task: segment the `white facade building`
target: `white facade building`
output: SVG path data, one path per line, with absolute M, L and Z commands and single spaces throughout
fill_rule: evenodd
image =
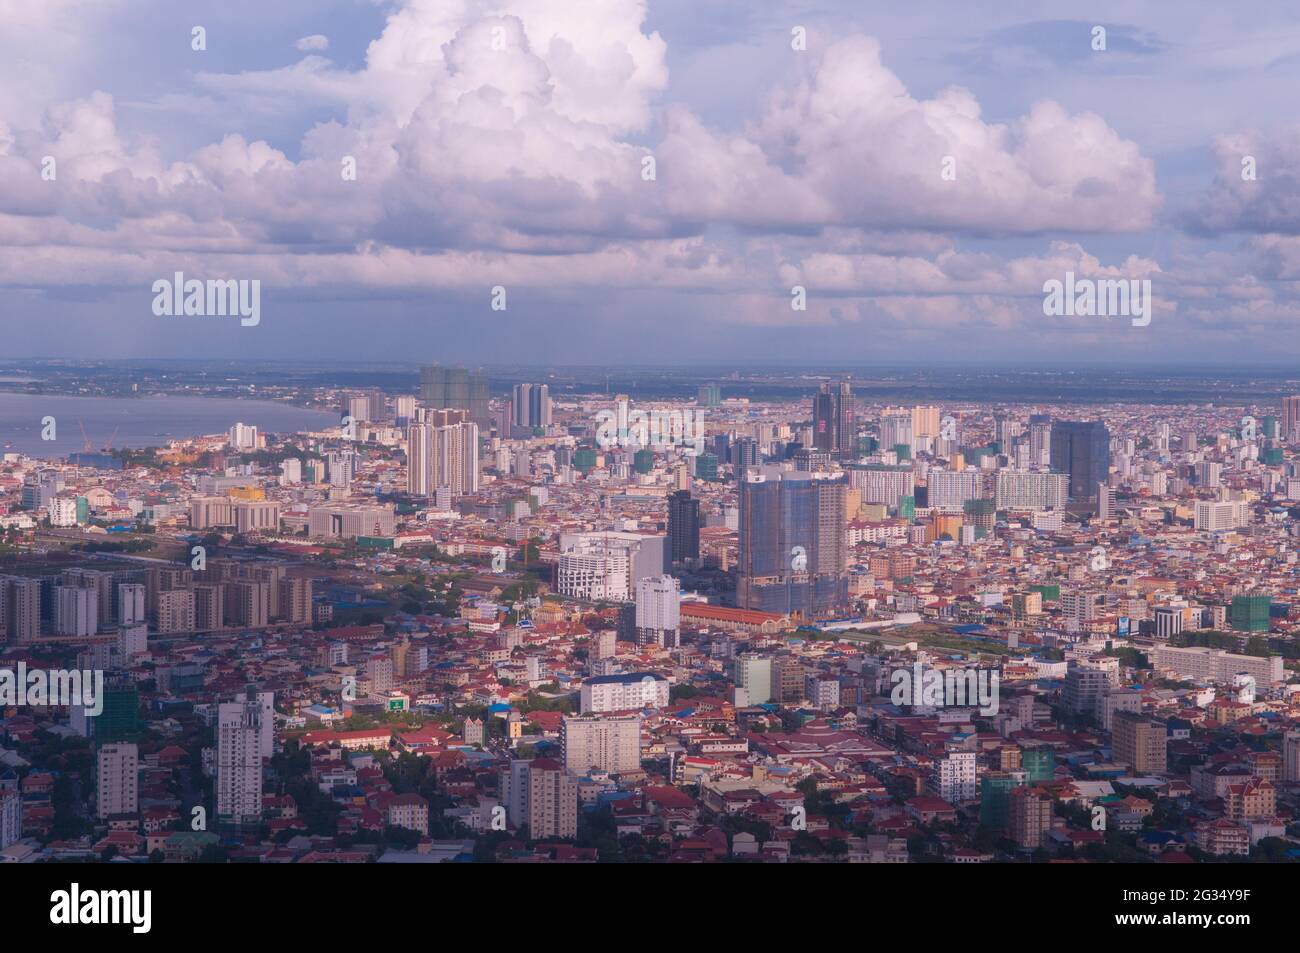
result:
M 952 804 L 972 800 L 977 796 L 977 756 L 975 752 L 955 750 L 948 752 L 934 763 L 931 784 L 938 797 Z
M 55 631 L 57 635 L 65 636 L 82 637 L 94 635 L 97 630 L 98 608 L 98 596 L 96 590 L 87 587 L 73 586 L 59 586 L 54 588 L 55 600 Z
M 572 715 L 562 718 L 560 737 L 565 769 L 580 777 L 586 775 L 593 769 L 613 773 L 641 771 L 640 742 L 641 718 L 636 714 L 624 716 Z
M 581 712 L 585 714 L 632 710 L 646 708 L 665 708 L 669 703 L 670 688 L 667 679 L 655 674 L 645 673 L 627 673 L 592 677 L 583 682 L 580 691 Z
M 219 821 L 227 823 L 259 823 L 262 815 L 262 785 L 264 752 L 262 746 L 262 704 L 255 698 L 219 704 L 216 737 L 216 811 Z
M 1195 506 L 1194 527 L 1197 531 L 1216 532 L 1224 532 L 1236 529 L 1247 524 L 1249 517 L 1249 510 L 1247 504 L 1241 501 L 1198 501 Z
M 133 742 L 101 745 L 97 757 L 97 815 L 101 820 L 118 815 L 133 815 L 138 813 L 138 747 Z

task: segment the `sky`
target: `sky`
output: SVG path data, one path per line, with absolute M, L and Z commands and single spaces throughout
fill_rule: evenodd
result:
M 136 357 L 601 364 L 890 361 L 1073 364 L 1286 363 L 1300 356 L 1300 132 L 1289 91 L 1300 87 L 1300 26 L 1282 1 L 1237 8 L 1209 2 L 771 2 L 739 0 L 277 0 L 273 1 L 0 0 L 0 325 L 3 357 L 131 358 Z M 259 317 L 155 314 L 156 282 L 183 279 L 259 282 Z M 1150 282 L 1150 318 L 1045 313 L 1045 285 L 1075 280 Z

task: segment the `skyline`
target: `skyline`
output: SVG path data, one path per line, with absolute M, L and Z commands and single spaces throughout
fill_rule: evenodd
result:
M 2 0 L 0 14 L 18 27 L 2 38 L 0 113 L 0 310 L 13 356 L 290 357 L 309 345 L 315 357 L 372 360 L 414 349 L 455 361 L 754 362 L 778 353 L 796 361 L 1019 359 L 1082 366 L 1114 362 L 1253 364 L 1252 348 L 1279 362 L 1300 352 L 1282 333 L 1296 314 L 1295 126 L 1272 92 L 1300 71 L 1300 39 L 1282 31 L 1284 4 L 1262 4 L 1247 23 L 1199 3 L 1175 21 L 1155 10 L 1100 3 L 1078 20 L 1065 4 L 1007 4 L 989 12 L 946 3 L 942 22 L 912 11 L 794 3 L 767 9 L 621 0 L 591 16 L 525 0 L 506 3 L 233 3 L 218 11 L 187 2 L 160 12 L 134 2 L 25 4 Z M 153 283 L 175 275 L 261 282 L 260 322 L 153 315 Z M 1151 281 L 1151 323 L 1044 315 L 1042 286 L 1070 273 L 1094 280 Z M 791 310 L 793 287 L 805 287 L 807 311 Z M 508 293 L 504 311 L 491 310 L 495 287 Z
M 1295 861 L 1300 767 L 1296 526 L 1300 511 L 1300 394 L 1247 402 L 1222 379 L 1214 401 L 1160 402 L 1186 384 L 1081 409 L 1067 402 L 989 399 L 999 375 L 985 371 L 981 398 L 925 400 L 790 375 L 729 401 L 735 383 L 685 373 L 628 375 L 672 392 L 601 394 L 593 374 L 489 390 L 486 374 L 426 371 L 377 386 L 334 368 L 180 374 L 189 396 L 155 401 L 165 408 L 255 388 L 258 398 L 333 412 L 271 425 L 227 400 L 228 430 L 167 425 L 143 401 L 101 398 L 178 379 L 171 365 L 130 376 L 94 363 L 22 397 L 41 441 L 5 448 L 0 466 L 0 705 L 6 663 L 95 686 L 83 699 L 13 694 L 3 722 L 20 771 L 0 776 L 0 855 L 47 868 L 69 858 L 130 864 L 262 861 L 409 864 L 449 862 L 1150 864 Z M 77 417 L 92 400 L 99 411 L 126 404 L 153 418 L 163 446 L 92 450 L 106 423 Z M 77 766 L 84 781 L 78 798 L 51 798 L 47 780 Z M 91 450 L 63 456 L 53 428 Z

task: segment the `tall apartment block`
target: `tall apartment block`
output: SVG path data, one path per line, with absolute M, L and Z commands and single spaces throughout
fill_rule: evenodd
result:
M 97 753 L 97 815 L 101 820 L 122 815 L 134 815 L 138 813 L 138 776 L 139 762 L 137 745 L 133 743 L 102 744 Z
M 615 716 L 610 717 L 571 715 L 563 718 L 561 723 L 560 739 L 564 768 L 578 776 L 584 776 L 594 769 L 615 774 L 641 770 L 640 743 L 641 720 L 639 715 Z
M 263 757 L 271 754 L 263 749 L 263 704 L 256 698 L 223 703 L 218 706 L 216 741 L 216 815 L 219 823 L 231 825 L 252 825 L 260 823 L 262 814 Z
M 814 618 L 833 615 L 848 603 L 845 519 L 846 479 L 764 466 L 749 469 L 739 484 L 739 555 L 737 567 L 737 605 L 742 608 Z
M 1163 774 L 1166 770 L 1167 754 L 1167 732 L 1164 724 L 1147 718 L 1136 712 L 1121 711 L 1114 714 L 1112 726 L 1113 760 L 1129 766 L 1135 774 Z

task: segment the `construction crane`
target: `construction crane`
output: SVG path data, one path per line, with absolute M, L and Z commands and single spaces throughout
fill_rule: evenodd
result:
M 94 448 L 85 428 L 83 419 L 79 418 L 78 422 L 83 438 L 83 452 L 87 453 L 94 452 Z M 111 450 L 117 435 L 120 429 L 120 424 L 114 430 L 103 450 Z

